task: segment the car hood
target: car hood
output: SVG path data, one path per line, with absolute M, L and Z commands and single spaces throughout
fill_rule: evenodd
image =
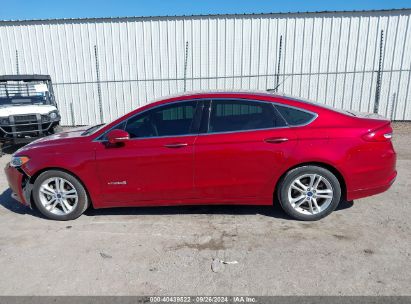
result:
M 26 145 L 17 151 L 16 150 L 16 154 L 29 150 L 44 147 L 48 147 L 66 145 L 71 144 L 85 137 L 81 135 L 88 127 L 80 127 L 52 135 L 40 138 Z
M 16 115 L 35 114 L 48 114 L 49 112 L 57 110 L 56 106 L 50 105 L 2 105 L 4 106 L 0 106 L 0 117 L 7 117 L 11 115 Z

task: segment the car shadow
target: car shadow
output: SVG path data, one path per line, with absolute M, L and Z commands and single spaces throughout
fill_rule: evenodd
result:
M 206 214 L 210 215 L 214 214 L 219 215 L 262 215 L 275 218 L 293 220 L 281 208 L 278 203 L 273 206 L 262 206 L 240 205 L 207 205 L 185 206 L 169 206 L 147 207 L 128 207 L 118 208 L 96 209 L 91 208 L 86 211 L 84 215 L 91 216 L 123 215 L 161 215 L 184 214 Z M 335 212 L 353 207 L 353 201 L 341 201 Z
M 341 200 L 335 211 L 338 211 L 346 209 L 353 207 L 354 203 L 354 201 L 351 201 Z
M 4 207 L 6 209 L 12 212 L 17 214 L 24 215 L 26 214 L 38 217 L 44 217 L 38 211 L 29 207 L 23 205 L 11 197 L 12 192 L 10 188 L 9 188 L 3 192 L 0 196 L 0 205 Z
M 273 206 L 262 206 L 240 205 L 213 205 L 179 206 L 138 207 L 129 207 L 115 208 L 99 209 L 89 208 L 83 215 L 94 217 L 99 216 L 132 215 L 162 215 L 185 214 L 189 215 L 193 214 L 220 215 L 261 215 L 274 218 L 292 220 L 281 208 L 278 203 Z M 0 196 L 0 205 L 11 212 L 22 215 L 29 215 L 42 218 L 46 218 L 34 207 L 32 208 L 22 205 L 11 197 L 12 192 L 11 189 L 6 189 Z M 353 206 L 353 202 L 341 201 L 339 205 L 335 211 L 343 210 Z
M 269 217 L 284 219 L 290 219 L 282 210 L 268 206 L 256 206 L 234 205 L 198 205 L 194 206 L 169 206 L 147 207 L 132 207 L 118 208 L 96 209 L 89 208 L 84 215 L 91 216 L 101 216 L 124 215 L 168 215 L 179 214 L 192 215 L 196 214 L 213 215 L 257 215 L 257 214 Z

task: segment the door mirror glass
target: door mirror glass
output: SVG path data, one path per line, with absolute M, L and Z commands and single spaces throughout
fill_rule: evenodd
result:
M 107 138 L 109 143 L 112 144 L 122 143 L 129 140 L 130 138 L 129 133 L 123 130 L 117 129 L 113 129 L 115 130 L 111 130 L 107 135 Z

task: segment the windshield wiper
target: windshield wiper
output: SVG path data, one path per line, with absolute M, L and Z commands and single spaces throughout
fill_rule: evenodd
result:
M 102 124 L 98 124 L 89 128 L 84 131 L 81 135 L 87 135 L 92 133 L 100 127 L 106 124 L 102 123 Z

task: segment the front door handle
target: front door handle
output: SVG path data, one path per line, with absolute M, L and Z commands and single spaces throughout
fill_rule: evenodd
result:
M 268 138 L 264 140 L 265 142 L 275 144 L 282 143 L 288 141 L 288 138 L 281 137 L 283 138 L 271 137 L 273 138 Z
M 163 145 L 168 148 L 181 148 L 189 145 L 186 143 L 170 143 L 168 144 Z

